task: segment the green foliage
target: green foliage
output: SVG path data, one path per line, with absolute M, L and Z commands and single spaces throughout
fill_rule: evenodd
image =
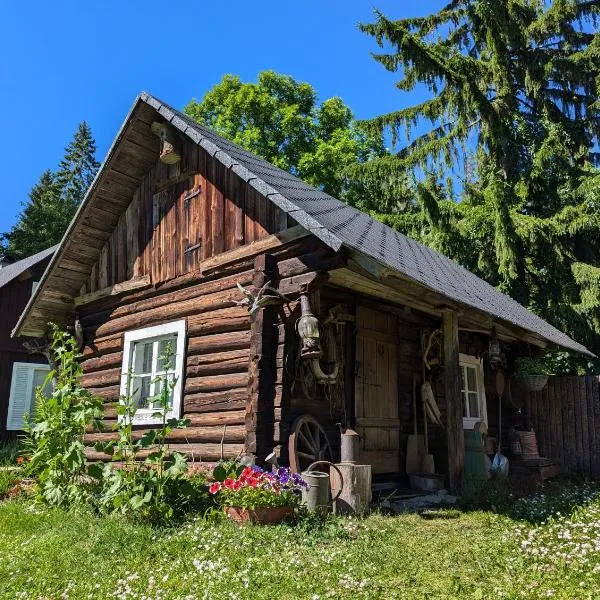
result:
M 299 82 L 290 77 L 270 71 L 260 72 L 256 83 L 243 83 L 237 75 L 227 75 L 206 94 L 201 101 L 192 100 L 185 108 L 185 112 L 195 120 L 214 129 L 218 133 L 332 195 L 362 208 L 379 205 L 382 186 L 377 182 L 366 185 L 353 176 L 351 168 L 376 156 L 386 156 L 381 134 L 369 135 L 358 126 L 349 108 L 337 96 L 318 103 L 315 89 L 307 83 Z
M 508 598 L 580 600 L 596 598 L 600 560 L 596 547 L 600 531 L 598 486 L 586 485 L 548 488 L 530 498 L 510 501 L 515 515 L 499 515 L 489 510 L 452 511 L 457 518 L 424 519 L 416 513 L 388 516 L 374 513 L 364 518 L 315 517 L 310 521 L 264 527 L 240 527 L 224 519 L 214 522 L 194 518 L 175 527 L 159 529 L 109 516 L 97 517 L 85 511 L 69 512 L 44 509 L 32 510 L 25 502 L 0 502 L 0 598 L 18 598 L 26 590 L 31 597 L 83 599 L 120 597 L 193 598 L 270 600 L 274 598 L 322 598 L 349 599 L 400 598 L 404 600 Z
M 94 158 L 96 147 L 90 128 L 86 122 L 82 122 L 68 146 L 56 172 L 45 171 L 29 193 L 29 201 L 23 204 L 23 209 L 16 224 L 12 227 L 11 231 L 3 234 L 0 253 L 12 260 L 18 260 L 39 252 L 59 242 L 65 232 L 94 177 L 100 165 Z
M 120 463 L 119 468 L 109 462 L 103 467 L 98 464 L 91 465 L 88 470 L 89 475 L 102 483 L 98 498 L 98 504 L 101 510 L 108 512 L 116 511 L 126 517 L 160 523 L 172 521 L 176 508 L 180 514 L 209 498 L 205 490 L 198 490 L 198 477 L 193 481 L 184 477 L 187 467 L 186 455 L 176 452 L 170 452 L 166 440 L 168 435 L 176 428 L 184 428 L 190 421 L 168 418 L 171 397 L 176 381 L 166 372 L 173 359 L 173 350 L 170 343 L 158 359 L 165 370 L 152 382 L 158 384 L 159 394 L 153 401 L 159 405 L 157 411 L 153 416 L 160 420 L 160 428 L 148 430 L 140 437 L 134 435 L 134 418 L 138 408 L 133 387 L 133 373 L 128 373 L 127 392 L 116 405 L 118 420 L 116 427 L 119 436 L 116 440 L 97 444 L 96 449 L 104 452 Z M 142 461 L 139 456 L 143 450 L 148 456 Z
M 38 497 L 50 505 L 64 507 L 88 501 L 90 492 L 85 470 L 86 464 L 83 440 L 87 426 L 100 430 L 103 413 L 101 400 L 92 396 L 80 383 L 82 371 L 78 360 L 80 356 L 74 338 L 53 326 L 51 350 L 54 367 L 47 377 L 53 382 L 53 393 L 49 396 L 45 396 L 41 387 L 36 390 L 36 410 L 33 422 L 26 423 L 26 438 L 24 443 L 29 459 L 25 470 L 28 474 L 37 477 Z
M 15 464 L 21 452 L 21 442 L 17 439 L 15 439 L 0 443 L 0 465 L 9 464 Z
M 540 358 L 534 357 L 519 357 L 516 362 L 516 374 L 521 377 L 540 375 L 549 375 L 553 374 L 550 370 L 545 360 L 541 356 Z
M 600 10 L 596 2 L 518 0 L 450 2 L 438 12 L 426 17 L 392 20 L 377 11 L 375 23 L 360 25 L 385 50 L 373 57 L 388 70 L 402 74 L 397 89 L 407 92 L 424 85 L 431 96 L 420 104 L 386 114 L 362 124 L 372 137 L 389 131 L 396 145 L 404 134 L 408 142 L 392 157 L 375 158 L 358 167 L 364 182 L 417 169 L 429 174 L 417 186 L 417 206 L 393 224 L 404 232 L 445 253 L 598 353 L 600 349 L 600 278 L 597 271 L 600 260 L 600 186 L 597 149 L 600 126 L 597 97 L 600 74 L 596 20 Z M 454 202 L 453 184 L 460 180 L 461 202 Z M 454 180 L 440 184 L 449 173 Z M 573 360 L 568 368 L 578 367 Z

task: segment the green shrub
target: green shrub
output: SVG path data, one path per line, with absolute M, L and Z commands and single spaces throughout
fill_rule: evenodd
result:
M 169 377 L 167 369 L 174 355 L 170 343 L 159 359 L 165 370 L 152 382 L 158 384 L 159 394 L 154 400 L 159 406 L 154 416 L 161 419 L 160 428 L 148 430 L 139 440 L 134 438 L 133 422 L 138 408 L 135 398 L 136 390 L 132 390 L 133 373 L 128 373 L 127 392 L 115 407 L 119 418 L 116 427 L 118 438 L 113 441 L 97 444 L 96 449 L 110 455 L 112 460 L 121 463 L 118 467 L 110 463 L 103 466 L 98 464 L 90 466 L 88 473 L 101 484 L 97 499 L 98 507 L 105 512 L 116 512 L 126 517 L 158 523 L 168 522 L 176 516 L 176 512 L 197 502 L 201 503 L 202 494 L 196 499 L 192 498 L 195 488 L 193 480 L 184 477 L 187 467 L 187 458 L 183 453 L 170 452 L 166 440 L 172 429 L 186 427 L 190 422 L 182 419 L 168 419 L 170 399 L 177 380 Z M 139 454 L 143 451 L 149 451 L 148 456 L 142 461 Z
M 41 387 L 36 390 L 36 410 L 33 422 L 26 418 L 26 436 L 24 444 L 29 460 L 26 466 L 26 474 L 36 477 L 38 497 L 50 505 L 65 507 L 90 500 L 90 482 L 86 476 L 86 460 L 83 441 L 87 426 L 97 430 L 102 428 L 103 409 L 101 400 L 92 396 L 80 383 L 82 370 L 78 360 L 80 355 L 73 337 L 53 326 L 51 350 L 55 367 L 47 376 L 53 383 L 53 392 L 49 397 L 44 394 Z

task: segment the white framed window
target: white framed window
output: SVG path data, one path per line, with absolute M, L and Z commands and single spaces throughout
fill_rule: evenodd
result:
M 23 430 L 24 424 L 24 417 L 26 413 L 32 416 L 35 409 L 35 403 L 36 389 L 45 385 L 48 374 L 51 369 L 49 365 L 33 363 L 15 362 L 13 365 L 7 419 L 7 430 L 14 430 L 19 431 Z M 47 394 L 51 393 L 51 385 L 49 382 L 44 390 Z
M 461 374 L 461 389 L 463 404 L 463 425 L 464 429 L 473 429 L 475 425 L 478 421 L 484 421 L 487 425 L 487 409 L 484 382 L 484 377 L 482 360 L 470 355 L 459 354 L 459 363 Z
M 121 396 L 132 395 L 137 407 L 137 411 L 133 420 L 133 424 L 159 424 L 162 420 L 155 416 L 159 407 L 157 397 L 160 393 L 160 381 L 156 380 L 166 372 L 170 380 L 175 382 L 171 395 L 170 408 L 166 418 L 179 418 L 181 414 L 183 378 L 183 367 L 185 363 L 186 324 L 185 320 L 173 322 L 132 331 L 125 332 L 121 385 Z M 169 364 L 165 365 L 161 358 L 170 343 L 173 354 Z M 128 376 L 131 370 L 132 376 Z

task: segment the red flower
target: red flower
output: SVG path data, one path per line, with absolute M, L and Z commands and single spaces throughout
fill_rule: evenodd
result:
M 242 486 L 242 482 L 240 480 L 236 480 L 233 484 L 233 489 L 234 491 L 238 491 Z
M 233 488 L 235 481 L 235 480 L 231 478 L 227 478 L 223 483 L 224 486 L 229 489 L 233 489 Z
M 257 487 L 258 483 L 259 483 L 258 479 L 254 478 L 250 478 L 247 480 L 247 484 L 251 487 L 253 488 Z
M 221 488 L 221 484 L 218 482 L 216 482 L 212 484 L 209 489 L 209 493 L 213 495 L 217 493 Z
M 253 470 L 252 467 L 248 466 L 246 467 L 245 467 L 241 474 L 242 479 L 243 478 L 247 478 L 249 477 L 253 474 Z
M 25 459 L 24 458 L 23 456 L 18 456 L 17 459 L 17 464 L 19 464 L 19 465 L 23 463 Z

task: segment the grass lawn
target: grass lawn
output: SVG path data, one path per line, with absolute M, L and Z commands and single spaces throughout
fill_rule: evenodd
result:
M 250 598 L 254 599 L 397 598 L 415 599 L 444 598 L 600 598 L 600 499 L 587 500 L 595 493 L 591 487 L 562 493 L 554 504 L 541 496 L 519 504 L 518 508 L 528 521 L 484 511 L 462 512 L 455 518 L 424 518 L 418 515 L 386 516 L 375 514 L 363 519 L 330 520 L 322 527 L 296 526 L 238 527 L 228 522 L 213 523 L 197 519 L 167 531 L 105 517 L 34 507 L 22 500 L 0 502 L 0 598 L 76 598 L 217 599 Z

